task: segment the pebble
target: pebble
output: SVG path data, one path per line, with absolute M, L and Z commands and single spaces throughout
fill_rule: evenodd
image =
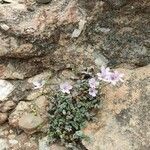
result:
M 31 113 L 24 115 L 20 118 L 19 123 L 19 127 L 25 131 L 27 132 L 31 132 L 30 133 L 37 128 L 43 123 L 43 119 L 39 116 L 36 116 Z
M 9 26 L 5 24 L 1 24 L 0 26 L 2 30 L 3 29 L 5 31 L 7 31 L 11 28 Z
M 9 82 L 5 80 L 0 80 L 0 101 L 5 101 L 11 92 L 14 90 L 14 86 Z

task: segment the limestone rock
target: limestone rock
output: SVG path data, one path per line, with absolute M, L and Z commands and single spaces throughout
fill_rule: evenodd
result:
M 40 108 L 38 109 L 41 109 L 45 111 L 44 109 L 48 106 L 49 103 L 48 102 L 47 98 L 45 96 L 42 96 L 38 97 L 35 101 L 36 106 Z
M 42 71 L 37 67 L 41 66 L 41 64 L 39 61 L 38 66 L 35 64 L 34 64 L 30 61 L 16 60 L 18 59 L 12 60 L 14 59 L 9 59 L 9 61 L 3 60 L 4 59 L 0 60 L 0 78 L 3 79 L 20 79 L 20 80 L 24 79 L 28 77 L 28 78 L 35 75 L 40 73 Z
M 13 145 L 13 147 L 11 144 L 11 148 L 13 148 L 15 150 L 25 149 L 38 150 L 38 145 L 36 139 L 36 137 L 28 137 L 30 136 L 24 133 L 23 133 L 19 135 L 16 135 L 15 139 L 19 142 L 18 143 L 17 145 Z
M 63 30 L 67 29 L 70 35 L 70 39 L 71 37 L 72 31 L 68 30 L 70 28 L 70 24 L 72 24 L 72 28 L 74 28 L 74 24 L 78 23 L 83 17 L 83 16 L 78 7 L 77 8 L 77 3 L 73 0 L 70 1 L 66 3 L 64 0 L 55 0 L 57 1 L 52 1 L 51 5 L 42 5 L 40 8 L 38 4 L 33 6 L 36 11 L 31 11 L 33 12 L 28 11 L 27 7 L 31 5 L 32 8 L 32 2 L 27 1 L 29 2 L 21 1 L 23 2 L 16 1 L 16 3 L 11 3 L 8 5 L 0 4 L 0 6 L 1 20 L 5 22 L 5 20 L 7 24 L 12 29 L 8 32 L 12 33 L 12 36 L 8 37 L 2 32 L 0 32 L 0 39 L 1 43 L 3 43 L 0 47 L 0 56 L 3 57 L 30 58 L 34 56 L 39 56 L 47 54 L 49 54 L 49 52 L 53 52 L 56 48 L 61 33 L 56 27 L 56 23 L 58 26 L 67 25 Z M 37 2 L 42 3 L 50 2 L 50 0 L 37 0 Z M 23 13 L 25 14 L 21 20 L 21 17 Z M 66 4 L 64 8 L 64 3 L 68 4 L 67 5 Z M 14 24 L 17 23 L 17 26 Z M 68 33 L 66 33 L 66 37 L 67 35 Z M 19 36 L 20 38 L 17 37 Z
M 7 101 L 1 108 L 0 106 L 0 111 L 3 112 L 7 112 L 13 109 L 14 107 L 15 109 L 16 104 L 12 101 Z
M 29 101 L 35 100 L 37 98 L 42 95 L 43 91 L 41 89 L 37 91 L 31 91 L 29 94 L 29 96 L 28 94 L 26 99 Z
M 48 116 L 47 111 L 51 105 L 46 96 L 50 95 L 58 89 L 58 85 L 65 81 L 74 82 L 75 77 L 74 73 L 82 71 L 89 67 L 97 69 L 102 65 L 115 66 L 125 63 L 134 67 L 142 67 L 138 69 L 131 70 L 125 69 L 125 82 L 117 87 L 103 87 L 102 91 L 105 96 L 104 98 L 103 109 L 98 112 L 98 124 L 90 123 L 84 132 L 92 136 L 91 144 L 84 143 L 88 150 L 104 149 L 135 150 L 145 150 L 149 149 L 149 107 L 149 88 L 148 66 L 143 68 L 142 66 L 149 64 L 150 60 L 149 24 L 149 0 L 136 0 L 128 2 L 130 0 L 44 0 L 0 0 L 0 94 L 0 111 L 4 116 L 5 112 L 9 112 L 7 128 L 13 127 L 15 131 L 19 132 L 23 130 L 23 135 L 10 135 L 9 131 L 4 124 L 0 126 L 0 136 L 6 136 L 2 141 L 3 145 L 0 138 L 0 148 L 17 150 L 26 149 L 30 149 L 37 150 L 38 148 L 36 139 L 37 135 L 30 137 L 25 136 L 24 132 L 39 132 L 46 133 L 48 127 L 47 120 Z M 60 149 L 59 145 L 53 145 L 48 148 L 53 150 Z M 36 1 L 44 3 L 49 1 L 51 3 L 45 4 L 37 4 Z M 38 127 L 34 124 L 41 124 L 43 125 Z M 10 147 L 3 146 L 7 144 L 8 141 Z M 40 144 L 44 146 L 43 150 L 46 149 L 45 144 Z M 47 139 L 41 139 L 42 143 Z M 111 8 L 117 8 L 116 10 Z M 18 142 L 11 140 L 17 140 Z
M 12 92 L 14 90 L 14 86 L 9 82 L 5 80 L 0 80 L 0 101 L 4 101 L 7 100 L 8 97 Z
M 39 150 L 44 150 L 42 149 L 49 150 L 50 150 L 49 145 L 48 137 L 47 136 L 39 140 Z
M 24 101 L 19 102 L 15 109 L 9 116 L 9 124 L 14 127 L 16 128 L 20 128 L 24 130 L 25 132 L 30 133 L 28 132 L 32 133 L 38 131 L 45 131 L 41 128 L 47 123 L 47 119 L 48 115 L 47 110 L 49 103 L 46 97 L 45 96 L 41 96 L 36 99 L 36 100 L 29 102 L 22 102 Z M 28 125 L 29 124 L 31 125 Z
M 51 145 L 49 150 L 66 150 L 66 148 L 57 144 L 52 144 L 54 145 Z
M 32 78 L 28 78 L 28 80 L 15 80 L 10 72 L 6 72 L 10 75 L 7 75 L 8 78 L 10 76 L 12 80 L 12 84 L 14 88 L 14 90 L 7 96 L 9 97 L 4 99 L 6 100 L 13 101 L 17 103 L 18 102 L 22 100 L 26 100 L 30 101 L 34 100 L 40 96 L 44 93 L 46 94 L 47 92 L 45 90 L 46 87 L 48 88 L 48 86 L 46 86 L 45 86 L 47 81 L 51 76 L 52 75 L 50 71 L 46 71 L 42 73 L 38 75 L 38 73 L 36 76 L 32 76 Z M 6 87 L 5 88 L 4 87 L 2 88 L 7 91 L 10 89 Z M 3 98 L 5 93 L 3 94 L 2 92 L 3 95 L 0 99 Z M 0 108 L 2 108 L 2 102 L 0 105 Z M 5 83 L 9 83 L 8 82 L 9 81 L 3 80 L 6 81 Z M 41 81 L 42 85 L 41 87 L 40 83 Z M 20 75 L 19 73 L 18 71 L 18 75 Z M 3 92 L 5 91 L 0 91 Z M 2 83 L 4 84 L 4 82 Z
M 8 149 L 7 139 L 6 141 L 6 139 L 2 139 L 1 137 L 0 142 L 0 148 L 1 150 L 5 150 Z
M 8 26 L 5 24 L 0 24 L 0 28 L 1 28 L 6 31 L 9 30 L 9 26 Z
M 98 149 L 103 150 L 109 149 L 114 150 L 118 149 L 122 150 L 149 149 L 150 145 L 150 128 L 149 130 L 150 121 L 149 123 L 150 117 L 150 105 L 149 101 L 150 91 L 150 66 L 146 66 L 138 69 L 133 70 L 123 69 L 119 69 L 119 71 L 124 73 L 125 75 L 124 83 L 119 85 L 115 87 L 108 85 L 102 88 L 102 93 L 105 94 L 103 103 L 103 107 L 98 114 L 98 118 L 97 122 L 88 124 L 87 128 L 83 132 L 91 138 L 91 142 L 83 142 L 87 149 L 92 150 Z
M 38 145 L 35 137 L 31 137 L 28 135 L 24 133 L 17 134 L 11 130 L 8 129 L 7 132 L 8 130 L 8 135 L 5 137 L 8 145 L 7 144 L 7 149 L 10 150 L 8 149 L 13 150 L 11 149 L 15 150 L 26 149 L 36 150 L 38 149 Z
M 36 115 L 29 113 L 31 114 L 26 114 L 22 116 L 19 120 L 19 124 L 18 124 L 20 128 L 24 130 L 25 132 L 32 133 L 39 127 L 41 126 L 44 121 L 40 116 L 34 116 Z
M 4 64 L 6 65 L 2 64 L 0 64 L 0 68 L 1 70 L 0 75 L 1 79 L 23 79 L 25 74 L 25 71 L 24 73 L 19 70 L 15 69 L 17 68 L 11 63 L 6 64 L 8 65 Z
M 45 137 L 41 138 L 43 139 L 39 139 L 39 150 L 66 150 L 66 148 L 58 144 L 54 144 L 50 145 L 49 144 L 48 136 Z
M 19 118 L 25 113 L 27 113 L 30 108 L 29 105 L 30 107 L 30 103 L 25 102 L 21 101 L 22 102 L 19 102 L 15 109 L 9 116 L 9 124 L 14 127 L 18 127 Z
M 29 83 L 33 84 L 33 88 L 35 89 L 39 89 L 43 87 L 44 85 L 45 83 L 46 85 L 46 81 L 52 76 L 52 72 L 50 71 L 46 71 L 40 74 L 35 75 L 37 76 L 33 76 L 33 77 L 28 79 L 28 83 Z
M 0 113 L 0 124 L 1 124 L 5 123 L 8 117 L 7 113 Z

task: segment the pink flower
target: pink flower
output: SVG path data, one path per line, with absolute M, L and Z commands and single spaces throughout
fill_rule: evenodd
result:
M 124 75 L 125 74 L 118 73 L 116 70 L 115 72 L 110 74 L 109 77 L 109 81 L 112 85 L 116 85 L 118 81 L 119 83 L 119 81 L 123 82 L 123 79 L 122 79 Z
M 103 65 L 101 68 L 101 73 L 97 73 L 98 79 L 101 80 L 111 83 L 112 85 L 116 85 L 118 81 L 119 83 L 119 81 L 123 82 L 122 76 L 123 78 L 124 75 L 123 74 L 116 72 L 118 71 L 112 72 L 110 72 L 110 68 L 105 68 Z
M 89 81 L 90 88 L 96 88 L 99 84 L 98 80 L 97 82 L 95 78 L 91 78 Z
M 89 89 L 89 93 L 92 97 L 96 97 L 96 95 L 98 92 L 95 88 L 91 88 Z
M 101 68 L 101 73 L 97 73 L 98 79 L 101 80 L 108 82 L 109 81 L 110 73 L 111 75 L 110 68 L 107 67 L 106 69 L 103 65 Z
M 60 84 L 60 88 L 61 92 L 65 93 L 70 94 L 70 90 L 73 88 L 70 84 L 66 82 L 67 83 L 64 83 Z

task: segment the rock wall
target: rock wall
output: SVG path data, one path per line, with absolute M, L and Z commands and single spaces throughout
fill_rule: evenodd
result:
M 99 149 L 104 150 L 108 149 L 117 150 L 117 149 L 124 150 L 129 149 L 148 150 L 150 147 L 149 127 L 150 123 L 149 112 L 149 74 L 150 66 L 149 68 L 150 59 L 149 22 L 150 4 L 149 0 L 82 0 L 53 0 L 47 4 L 37 3 L 36 0 L 0 0 L 0 126 L 0 145 L 1 149 L 16 150 L 25 149 L 42 150 L 55 149 L 59 150 L 64 148 L 58 145 L 46 146 L 47 139 L 46 134 L 48 128 L 47 121 L 47 111 L 51 104 L 48 96 L 52 93 L 57 85 L 63 81 L 75 78 L 75 73 L 92 68 L 98 70 L 101 65 L 107 65 L 116 68 L 124 68 L 127 78 L 126 83 L 114 92 L 114 89 L 108 89 L 104 86 L 103 90 L 105 95 L 103 108 L 98 115 L 98 120 L 106 125 L 99 123 L 98 127 L 90 127 L 90 131 L 97 139 L 94 144 L 89 145 L 83 142 L 88 150 Z M 46 85 L 38 90 L 33 87 L 40 81 L 46 81 Z M 107 120 L 105 115 L 109 115 Z M 90 122 L 89 126 L 93 125 Z

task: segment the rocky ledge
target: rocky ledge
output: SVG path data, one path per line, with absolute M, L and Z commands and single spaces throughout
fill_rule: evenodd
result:
M 89 150 L 105 150 L 109 149 L 116 150 L 148 150 L 150 147 L 150 116 L 150 64 L 150 54 L 149 29 L 149 10 L 150 4 L 149 0 L 92 0 L 52 0 L 48 3 L 44 4 L 39 0 L 0 0 L 0 150 L 23 150 L 27 149 L 38 150 L 65 150 L 66 148 L 59 144 L 48 145 L 48 139 L 47 135 L 48 125 L 48 109 L 51 108 L 51 96 L 59 84 L 66 80 L 71 80 L 76 78 L 75 74 L 84 70 L 93 68 L 97 70 L 103 65 L 118 69 L 125 74 L 124 83 L 114 87 L 108 85 L 102 86 L 103 100 L 101 106 L 98 112 L 96 122 L 90 122 L 84 130 L 84 133 L 90 137 L 90 142 L 82 141 L 85 148 Z M 45 85 L 38 89 L 38 82 Z
M 138 69 L 133 70 L 125 69 L 118 69 L 125 73 L 125 79 L 123 84 L 118 87 L 105 86 L 102 90 L 104 97 L 102 109 L 98 112 L 97 119 L 96 123 L 90 123 L 84 131 L 87 136 L 91 137 L 91 142 L 83 141 L 84 145 L 86 146 L 88 150 L 94 150 L 98 149 L 103 150 L 109 149 L 118 150 L 116 149 L 123 150 L 137 150 L 135 149 L 142 150 L 148 150 L 150 146 L 150 134 L 149 136 L 150 131 L 149 127 L 150 123 L 150 98 L 149 100 L 150 92 L 150 66 L 146 66 Z

